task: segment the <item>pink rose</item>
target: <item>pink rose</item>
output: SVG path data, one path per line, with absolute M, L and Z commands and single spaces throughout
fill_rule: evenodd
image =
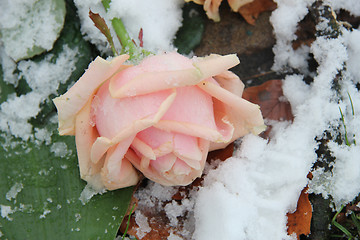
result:
M 99 57 L 94 60 L 84 74 L 68 92 L 53 100 L 58 110 L 60 135 L 75 135 L 81 178 L 97 188 L 117 189 L 136 184 L 139 180 L 138 169 L 148 178 L 164 185 L 187 185 L 202 174 L 208 151 L 222 148 L 239 137 L 251 132 L 257 134 L 264 130 L 264 122 L 258 105 L 253 104 L 241 98 L 244 86 L 237 76 L 227 70 L 240 62 L 235 55 L 211 55 L 207 57 L 189 59 L 177 53 L 170 53 L 148 57 L 136 66 L 123 64 L 128 59 L 127 55 L 118 56 L 109 62 Z

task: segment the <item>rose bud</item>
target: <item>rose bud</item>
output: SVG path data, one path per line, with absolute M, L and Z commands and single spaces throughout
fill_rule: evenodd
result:
M 139 65 L 124 65 L 129 56 L 123 54 L 108 61 L 98 57 L 94 60 L 81 78 L 63 95 L 53 100 L 58 110 L 59 130 L 60 135 L 75 135 L 81 177 L 94 187 L 99 189 L 104 188 L 111 190 L 134 185 L 139 181 L 139 171 L 148 178 L 163 185 L 187 185 L 202 174 L 208 152 L 216 149 L 223 148 L 236 139 L 249 133 L 258 134 L 263 131 L 265 127 L 259 107 L 241 98 L 244 85 L 237 76 L 228 70 L 240 62 L 235 55 L 211 55 L 207 57 L 189 59 L 177 53 L 168 53 L 145 58 Z

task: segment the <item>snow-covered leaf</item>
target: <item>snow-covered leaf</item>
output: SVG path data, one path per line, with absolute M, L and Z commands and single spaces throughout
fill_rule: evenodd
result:
M 3 11 L 3 13 L 0 17 L 0 31 L 5 50 L 8 55 L 16 61 L 24 59 L 30 58 L 41 53 L 52 49 L 54 43 L 58 37 L 63 26 L 66 12 L 65 1 L 63 0 L 44 0 L 32 1 L 17 0 L 15 1 L 2 1 L 0 4 L 0 9 L 8 9 L 8 11 Z

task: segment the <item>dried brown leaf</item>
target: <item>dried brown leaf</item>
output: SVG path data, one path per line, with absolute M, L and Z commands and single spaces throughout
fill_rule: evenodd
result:
M 307 187 L 302 190 L 302 191 L 299 198 L 296 211 L 293 213 L 288 213 L 287 215 L 288 219 L 288 223 L 287 224 L 288 228 L 287 230 L 289 235 L 295 233 L 297 237 L 297 239 L 300 239 L 300 235 L 305 234 L 303 235 L 307 235 L 310 234 L 310 230 L 312 214 L 312 207 L 308 197 L 308 193 L 306 193 L 307 189 Z
M 243 6 L 239 8 L 239 12 L 249 24 L 254 25 L 257 18 L 258 18 L 259 14 L 265 11 L 271 11 L 275 9 L 276 9 L 277 5 L 271 0 L 254 0 L 254 1 Z

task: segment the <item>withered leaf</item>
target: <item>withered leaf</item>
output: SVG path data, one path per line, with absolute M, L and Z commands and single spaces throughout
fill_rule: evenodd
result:
M 239 8 L 239 12 L 249 24 L 254 25 L 257 18 L 258 18 L 259 14 L 265 11 L 271 11 L 275 9 L 276 9 L 277 5 L 271 0 L 254 0 L 254 1 L 243 6 Z
M 245 89 L 242 97 L 247 100 L 251 102 L 259 105 L 264 118 L 265 119 L 281 121 L 292 121 L 293 117 L 290 104 L 285 98 L 283 94 L 282 87 L 282 80 L 270 80 L 258 86 L 250 87 Z M 262 137 L 267 138 L 269 133 L 272 130 L 270 125 L 265 132 L 261 134 Z
M 307 187 L 302 190 L 302 191 L 299 198 L 296 211 L 293 213 L 288 213 L 287 215 L 288 219 L 288 223 L 287 224 L 288 228 L 287 230 L 289 235 L 295 233 L 297 237 L 297 239 L 300 239 L 300 235 L 304 234 L 305 235 L 311 234 L 310 233 L 310 229 L 312 214 L 312 207 L 308 197 L 308 193 L 306 193 L 307 189 Z
M 105 21 L 99 14 L 95 13 L 93 13 L 90 9 L 89 14 L 89 16 L 96 26 L 106 38 L 114 54 L 114 55 L 118 55 L 117 51 L 116 51 L 115 47 L 111 34 L 110 30 Z

